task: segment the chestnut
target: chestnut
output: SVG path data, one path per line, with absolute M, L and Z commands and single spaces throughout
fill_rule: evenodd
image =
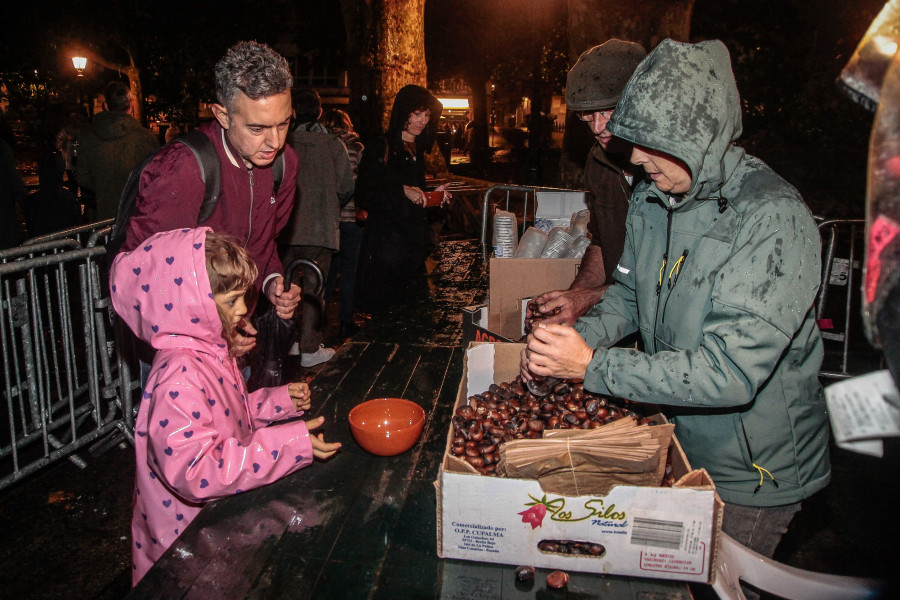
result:
M 567 572 L 557 570 L 548 574 L 546 580 L 547 586 L 552 589 L 562 589 L 566 587 L 569 579 Z
M 533 581 L 535 576 L 535 568 L 532 566 L 527 566 L 524 565 L 516 567 L 515 574 L 517 580 L 522 582 Z

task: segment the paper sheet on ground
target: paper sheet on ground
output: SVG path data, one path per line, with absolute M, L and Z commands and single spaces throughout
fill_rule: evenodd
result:
M 883 456 L 883 447 L 882 438 L 887 437 L 900 436 L 900 411 L 897 407 L 900 394 L 888 370 L 882 370 L 835 383 L 825 389 L 826 401 L 835 441 L 839 447 L 865 454 L 879 457 Z M 890 398 L 893 403 L 888 402 L 885 398 Z

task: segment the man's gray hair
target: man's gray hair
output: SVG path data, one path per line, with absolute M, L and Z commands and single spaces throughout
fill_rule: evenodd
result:
M 232 46 L 218 62 L 215 69 L 217 101 L 231 111 L 238 91 L 242 92 L 252 100 L 273 96 L 290 90 L 293 84 L 291 72 L 287 61 L 279 54 L 267 45 L 253 41 L 242 41 Z

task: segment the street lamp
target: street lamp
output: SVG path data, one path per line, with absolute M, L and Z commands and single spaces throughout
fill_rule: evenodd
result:
M 77 72 L 77 77 L 83 77 L 83 72 L 86 67 L 87 61 L 87 57 L 76 56 L 72 58 L 73 65 Z

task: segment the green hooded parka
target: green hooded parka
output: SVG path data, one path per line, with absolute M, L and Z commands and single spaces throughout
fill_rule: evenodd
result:
M 727 49 L 720 41 L 686 44 L 665 40 L 639 65 L 621 97 L 608 128 L 615 135 L 632 143 L 679 158 L 691 170 L 691 189 L 682 197 L 670 197 L 648 179 L 638 185 L 630 201 L 624 253 L 615 271 L 616 282 L 575 328 L 596 351 L 585 376 L 585 387 L 592 391 L 661 405 L 676 424 L 676 434 L 693 466 L 708 469 L 724 501 L 749 506 L 776 506 L 800 501 L 826 485 L 830 477 L 827 412 L 818 376 L 823 350 L 812 307 L 820 282 L 820 238 L 812 216 L 796 190 L 761 161 L 734 144 L 741 133 L 741 107 Z M 610 346 L 636 330 L 642 335 L 644 351 Z

